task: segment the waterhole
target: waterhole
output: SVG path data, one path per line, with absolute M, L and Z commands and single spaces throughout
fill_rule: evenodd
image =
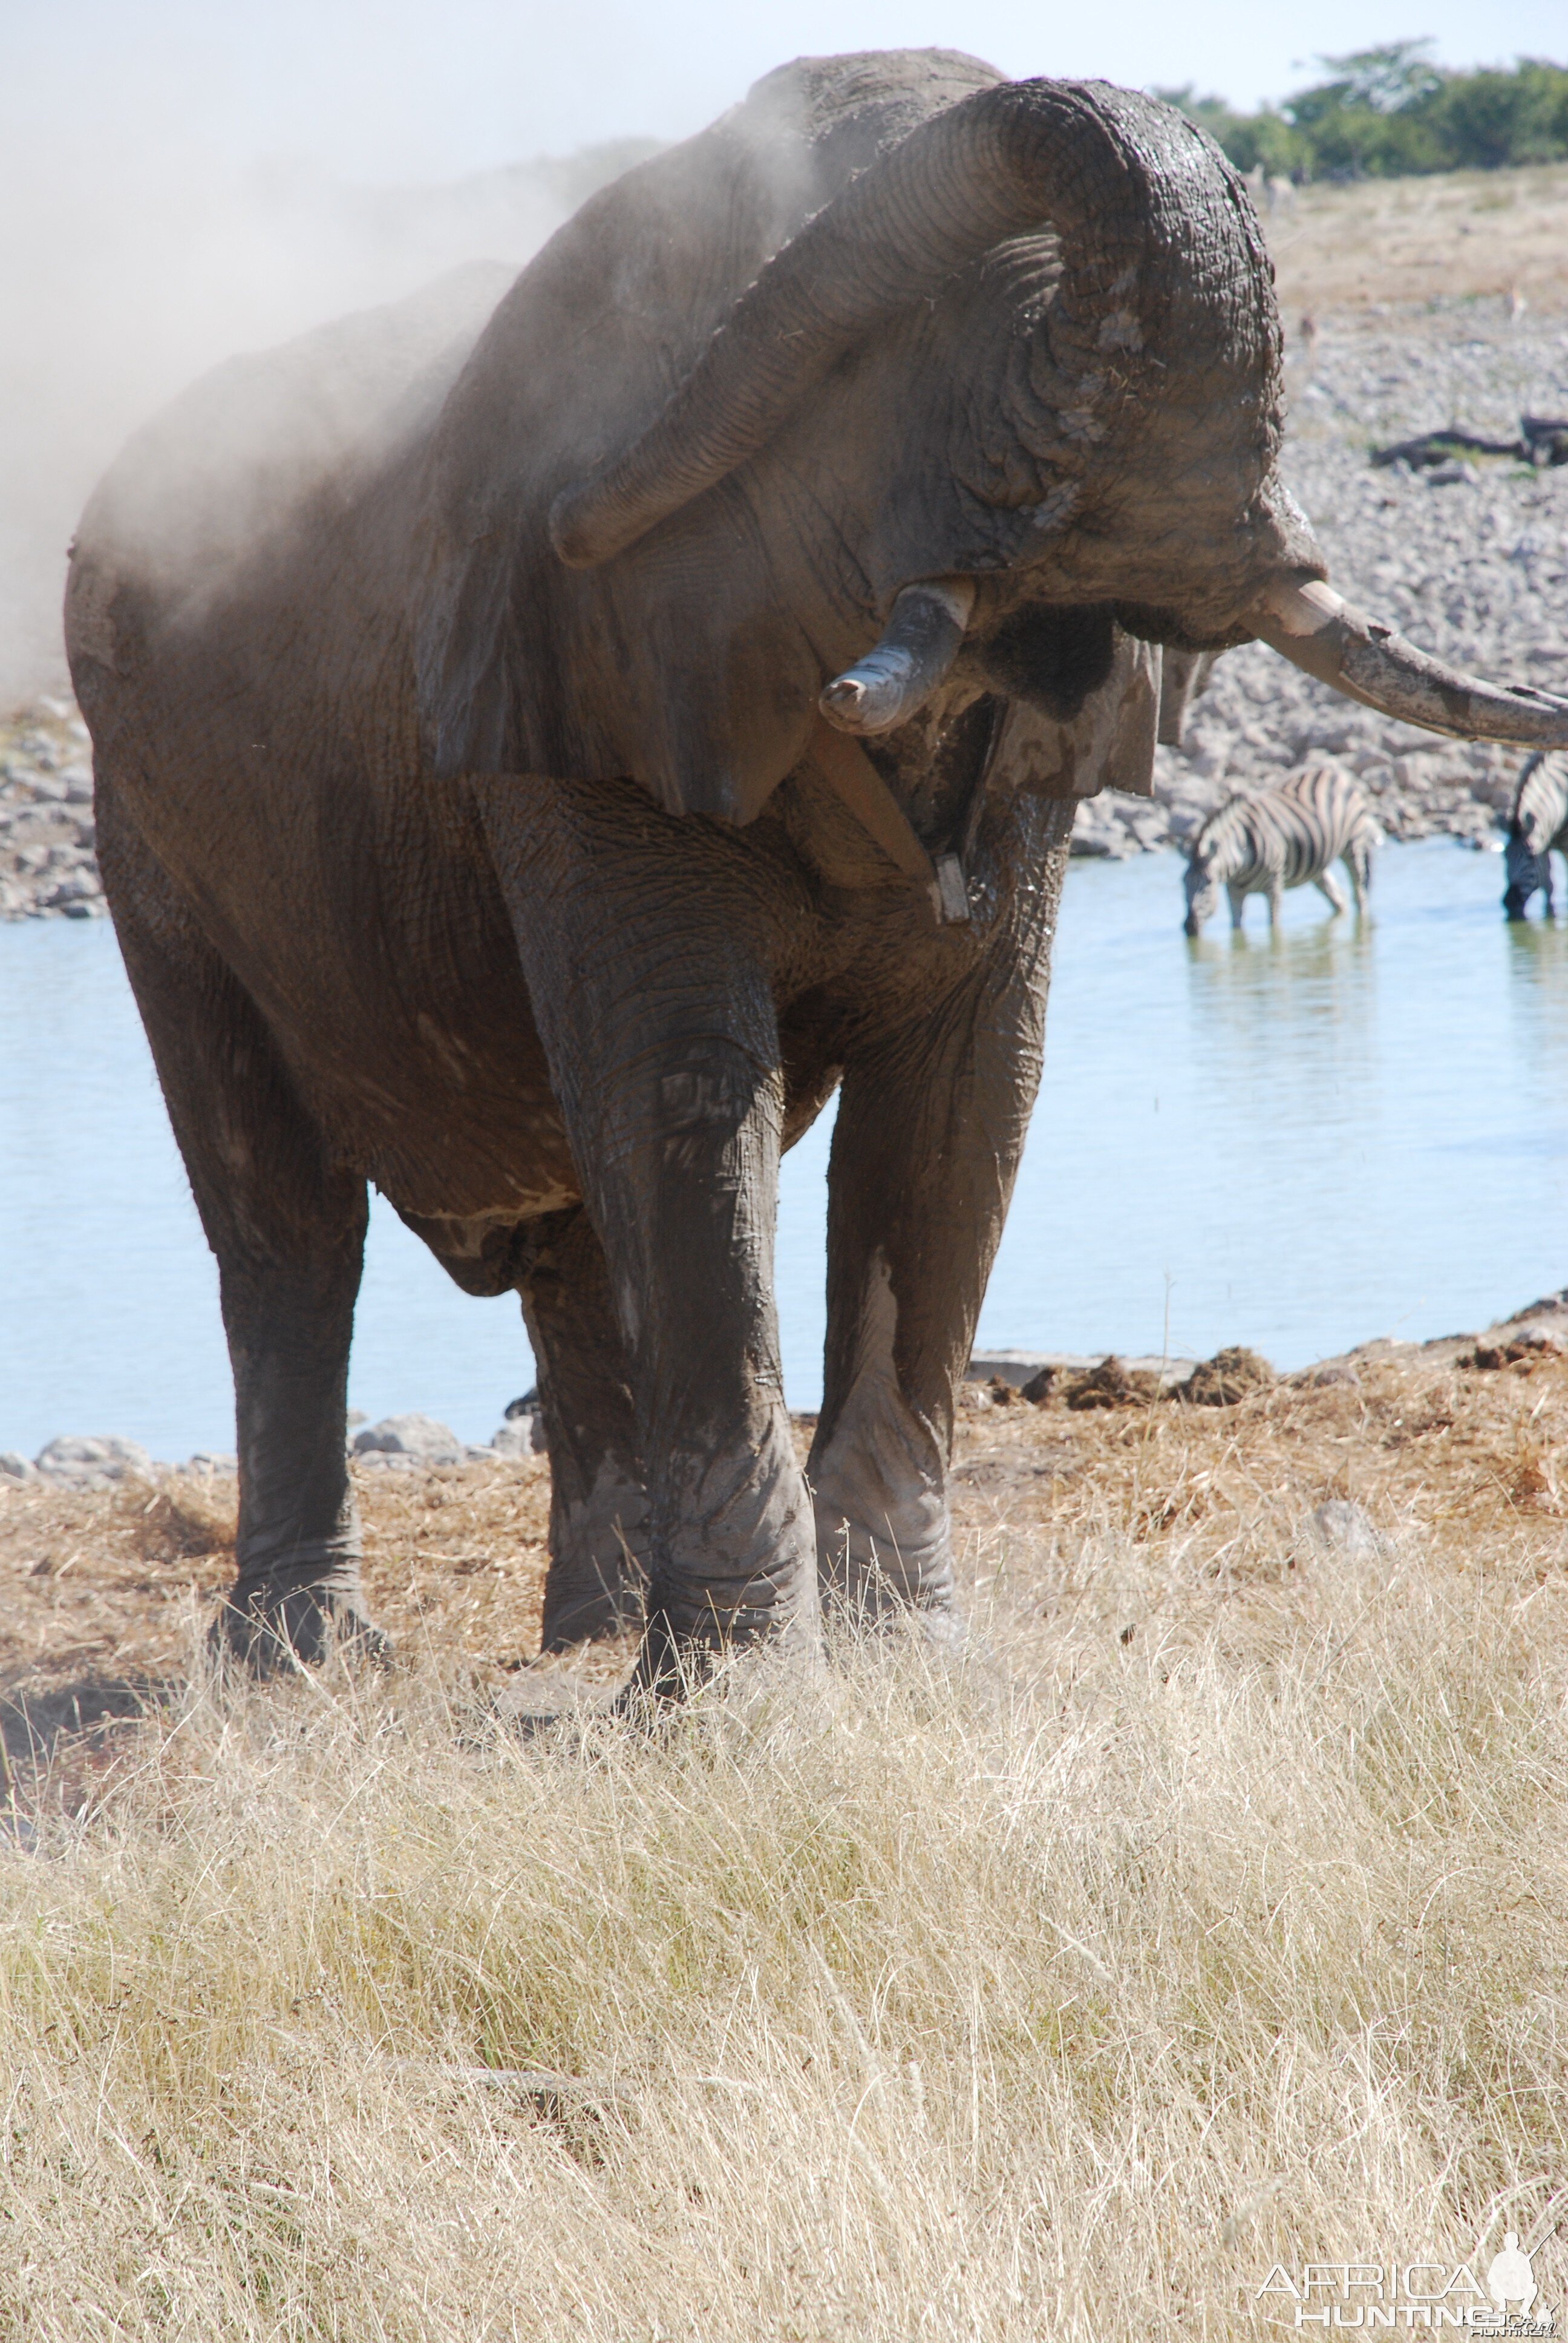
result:
M 1196 945 L 1181 935 L 1181 861 L 1166 854 L 1070 870 L 1057 949 L 1044 1083 L 980 1333 L 989 1346 L 1206 1355 L 1223 1343 L 1249 1343 L 1287 1369 L 1382 1333 L 1410 1340 L 1478 1326 L 1568 1281 L 1568 928 L 1503 923 L 1501 860 L 1436 840 L 1383 851 L 1369 922 L 1332 920 L 1312 890 L 1288 897 L 1282 930 L 1271 939 L 1258 900 L 1239 939 L 1222 917 Z M 50 921 L 0 926 L 0 1446 L 30 1453 L 59 1432 L 124 1433 L 165 1458 L 233 1446 L 232 1403 L 216 1283 L 108 924 Z M 533 1373 L 515 1301 L 467 1299 L 377 1200 L 357 1331 L 350 1398 L 370 1416 L 418 1408 L 480 1442 Z M 831 1117 L 826 1115 L 785 1164 L 777 1278 L 789 1397 L 806 1410 L 820 1398 L 825 1179 Z

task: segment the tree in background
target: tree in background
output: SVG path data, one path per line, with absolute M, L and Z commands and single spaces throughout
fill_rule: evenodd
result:
M 1192 85 L 1156 92 L 1209 131 L 1239 168 L 1302 179 L 1352 179 L 1553 161 L 1568 156 L 1568 69 L 1546 60 L 1521 59 L 1513 67 L 1450 72 L 1431 62 L 1432 41 L 1411 39 L 1320 61 L 1332 78 L 1294 94 L 1280 108 L 1240 115 L 1217 96 L 1198 97 Z

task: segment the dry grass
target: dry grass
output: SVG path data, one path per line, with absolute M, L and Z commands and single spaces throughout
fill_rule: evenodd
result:
M 1507 2216 L 1530 2239 L 1567 2174 L 1568 1845 L 1563 1655 L 1568 1625 L 1568 1516 L 1552 1473 L 1568 1429 L 1568 1364 L 1482 1375 L 1418 1355 L 1365 1365 L 1361 1386 L 1281 1387 L 1231 1409 L 998 1410 L 964 1420 L 959 1519 L 981 1635 L 962 1664 L 897 1643 L 852 1653 L 810 1677 L 750 1664 L 652 1736 L 595 1716 L 526 1737 L 495 1717 L 537 1627 L 543 1469 L 366 1482 L 374 1599 L 411 1654 L 387 1680 L 224 1687 L 190 1666 L 224 1519 L 181 1482 L 151 1500 L 15 1493 L 0 1508 L 13 1697 L 138 1675 L 172 1687 L 146 1716 L 66 1737 L 42 1779 L 14 1757 L 15 1832 L 0 1865 L 6 2186 L 0 2203 L 0 2332 L 38 2337 L 824 2338 L 1253 2336 L 1290 2305 L 1255 2296 L 1271 2262 L 1491 2253 Z M 1361 1503 L 1383 1534 L 1352 1552 L 1312 1541 L 1304 1517 L 1336 1493 Z M 1537 2255 L 1547 2302 L 1568 2294 L 1568 2254 Z
M 1515 289 L 1536 309 L 1559 310 L 1568 305 L 1568 166 L 1559 164 L 1487 173 L 1474 172 L 1302 189 L 1292 212 L 1265 222 L 1277 271 L 1282 305 L 1293 326 L 1297 313 L 1362 309 L 1371 305 L 1505 297 Z
M 84 1675 L 101 1681 L 154 1682 L 184 1664 L 192 1603 L 211 1597 L 232 1576 L 235 1483 L 176 1473 L 156 1490 L 132 1483 L 117 1490 L 73 1494 L 30 1484 L 0 1497 L 0 1584 L 6 1591 L 0 1635 L 0 1691 L 39 1706 L 61 1697 Z M 360 1470 L 357 1475 L 366 1530 L 367 1574 L 377 1615 L 402 1644 L 512 1668 L 538 1641 L 549 1498 L 548 1467 L 540 1460 L 413 1474 Z

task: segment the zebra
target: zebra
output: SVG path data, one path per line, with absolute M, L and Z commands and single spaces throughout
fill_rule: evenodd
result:
M 1338 915 L 1346 909 L 1345 898 L 1329 869 L 1337 859 L 1343 865 L 1359 916 L 1370 886 L 1372 857 L 1382 838 L 1369 800 L 1360 786 L 1338 766 L 1322 762 L 1274 789 L 1238 791 L 1206 820 L 1191 847 L 1184 883 L 1188 907 L 1184 931 L 1196 937 L 1217 907 L 1221 884 L 1229 894 L 1233 929 L 1241 929 L 1245 896 L 1255 891 L 1268 894 L 1271 925 L 1277 924 L 1282 890 L 1311 881 Z
M 1550 854 L 1555 850 L 1568 860 L 1568 753 L 1531 755 L 1523 769 L 1509 828 L 1505 850 L 1506 889 L 1502 901 L 1509 920 L 1523 920 L 1533 893 L 1543 890 L 1547 917 L 1554 912 Z

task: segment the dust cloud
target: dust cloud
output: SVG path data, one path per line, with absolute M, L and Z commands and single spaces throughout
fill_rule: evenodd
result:
M 65 683 L 59 614 L 67 544 L 88 495 L 129 434 L 191 381 L 230 355 L 269 346 L 351 310 L 397 299 L 442 273 L 475 260 L 519 266 L 590 192 L 655 149 L 657 141 L 627 139 L 440 184 L 356 186 L 298 159 L 242 168 L 201 143 L 106 134 L 101 120 L 6 139 L 0 161 L 0 709 Z

